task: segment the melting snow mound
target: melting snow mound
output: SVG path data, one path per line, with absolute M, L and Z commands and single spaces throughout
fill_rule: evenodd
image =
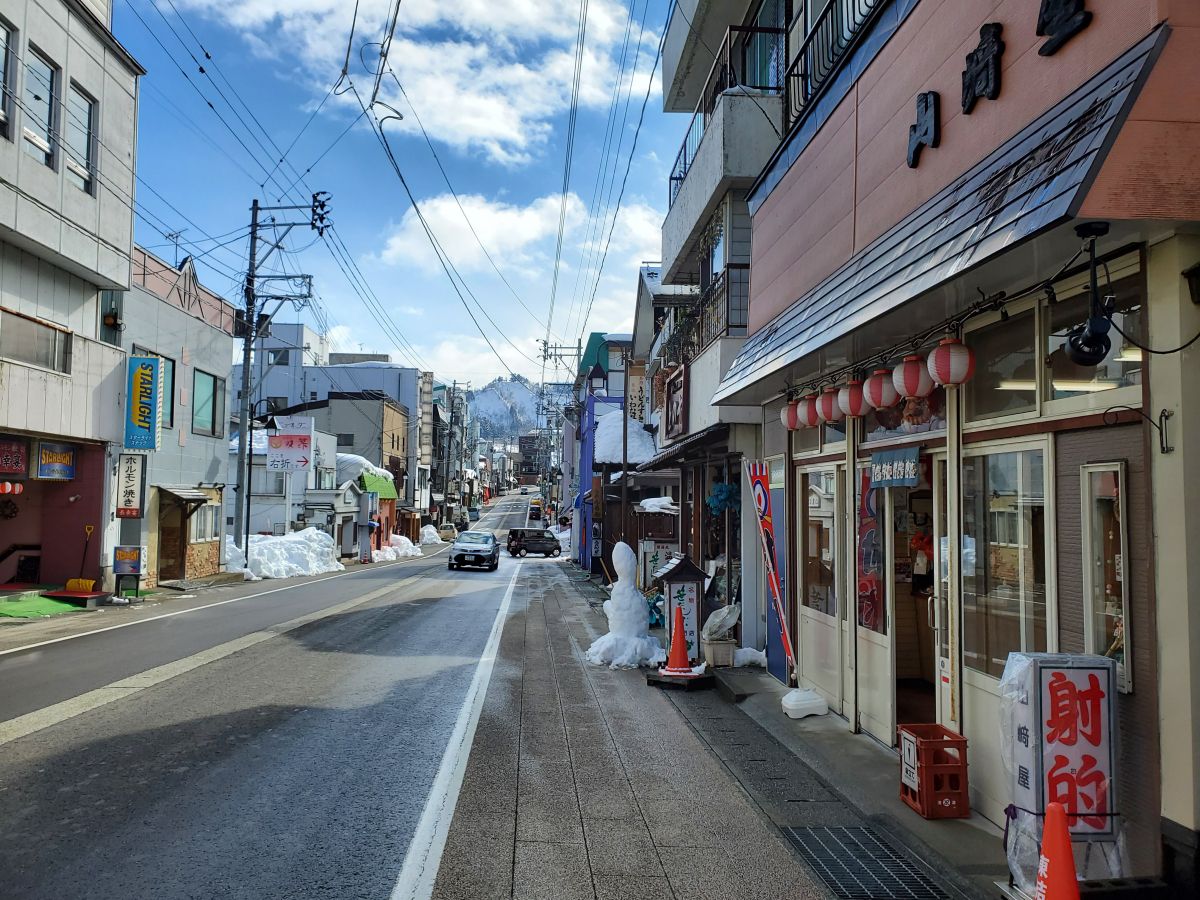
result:
M 408 558 L 425 556 L 423 551 L 412 543 L 406 536 L 392 534 L 390 538 L 389 546 L 372 551 L 372 562 L 393 561 Z
M 444 543 L 438 534 L 437 528 L 432 525 L 427 525 L 422 527 L 420 534 L 420 543 L 423 545 L 439 545 Z
M 250 535 L 249 566 L 243 564 L 240 552 L 227 538 L 227 569 L 236 572 L 240 568 L 249 574 L 248 580 L 308 576 L 344 570 L 333 537 L 311 526 L 310 528 L 280 536 Z

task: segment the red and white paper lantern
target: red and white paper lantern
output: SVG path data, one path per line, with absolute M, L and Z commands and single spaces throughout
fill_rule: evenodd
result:
M 817 427 L 821 422 L 817 405 L 818 398 L 817 395 L 809 395 L 798 400 L 797 415 L 798 420 L 803 427 Z
M 838 402 L 838 388 L 829 385 L 817 400 L 818 414 L 821 421 L 829 423 L 836 423 L 841 421 L 846 417 Z
M 869 410 L 870 406 L 866 401 L 864 395 L 863 384 L 860 380 L 854 379 L 838 390 L 838 404 L 842 412 L 849 417 L 856 418 L 864 416 Z
M 24 489 L 24 485 L 19 482 L 0 482 L 0 494 L 12 494 L 17 495 L 22 493 Z
M 899 402 L 900 396 L 895 387 L 891 370 L 885 369 L 877 369 L 866 381 L 863 388 L 864 399 L 869 406 L 876 409 L 885 409 L 893 407 Z
M 944 386 L 954 386 L 962 384 L 971 379 L 974 372 L 975 360 L 973 351 L 958 339 L 953 337 L 946 337 L 939 344 L 930 354 L 927 360 L 928 373 L 935 382 Z
M 783 425 L 789 431 L 797 430 L 801 426 L 797 416 L 797 407 L 798 403 L 794 400 L 786 403 L 782 408 L 780 417 Z
M 928 371 L 925 360 L 918 354 L 912 354 L 905 357 L 901 363 L 893 369 L 892 375 L 894 386 L 900 397 L 907 399 L 928 397 L 934 390 L 935 384 Z

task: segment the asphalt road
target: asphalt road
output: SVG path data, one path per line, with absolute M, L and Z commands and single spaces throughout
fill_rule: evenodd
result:
M 406 564 L 366 569 L 338 578 L 287 586 L 281 590 L 0 657 L 0 723 L 37 710 L 52 711 L 86 699 L 98 687 L 125 679 L 131 693 L 0 745 L 0 896 L 7 898 L 389 898 L 503 597 L 519 567 L 557 564 L 539 559 L 514 560 L 502 552 L 499 571 L 447 571 L 444 554 Z M 337 611 L 190 669 L 194 655 L 334 606 Z M 480 525 L 502 532 L 524 522 L 526 497 L 505 497 Z M 138 689 L 136 675 L 165 664 L 183 667 L 181 673 Z

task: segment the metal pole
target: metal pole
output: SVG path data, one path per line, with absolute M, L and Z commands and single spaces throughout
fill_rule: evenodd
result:
M 629 384 L 627 355 L 624 347 L 621 352 L 623 372 L 622 397 L 621 409 L 622 413 L 622 471 L 621 494 L 621 525 L 620 532 L 622 541 L 626 541 L 626 526 L 628 515 L 628 427 L 629 422 L 628 395 Z
M 250 395 L 250 369 L 252 350 L 256 329 L 256 309 L 255 282 L 256 276 L 259 203 L 256 197 L 252 203 L 248 270 L 244 287 L 245 315 L 242 338 L 243 344 L 240 401 L 239 407 L 238 478 L 235 521 L 242 524 L 242 548 L 248 562 L 248 543 L 250 515 L 249 492 L 250 481 L 247 461 L 251 410 Z

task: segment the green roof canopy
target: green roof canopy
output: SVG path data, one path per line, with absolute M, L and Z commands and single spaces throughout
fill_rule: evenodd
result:
M 376 492 L 381 500 L 398 499 L 398 495 L 393 480 L 385 477 L 364 472 L 360 477 L 360 483 L 365 492 Z

